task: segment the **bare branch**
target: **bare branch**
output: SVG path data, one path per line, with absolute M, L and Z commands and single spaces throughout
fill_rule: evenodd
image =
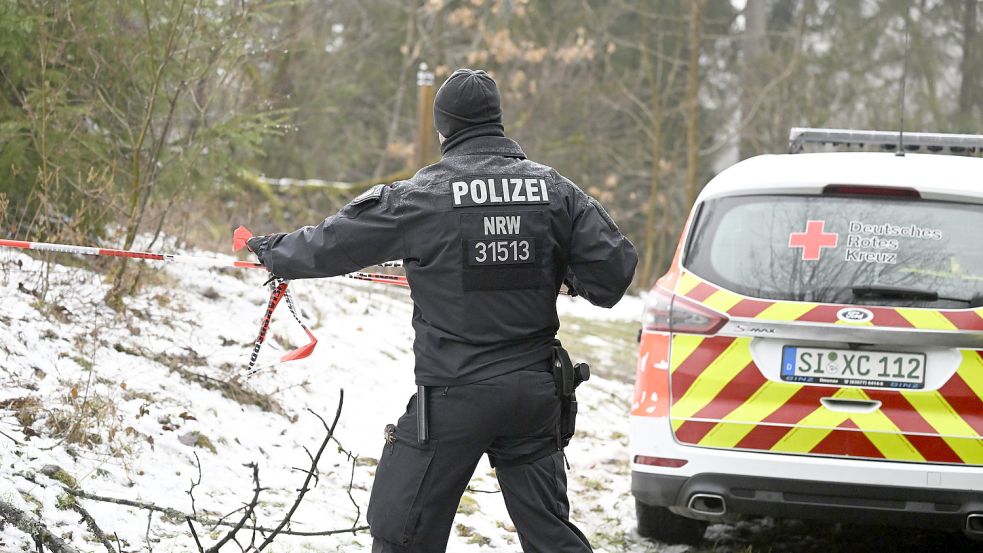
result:
M 152 544 L 151 546 L 150 531 L 154 512 L 149 510 L 148 515 L 148 520 L 145 534 L 145 538 L 148 551 L 151 553 L 153 552 Z
M 260 484 L 258 464 L 252 463 L 244 465 L 252 469 L 254 487 L 252 499 L 242 507 L 217 520 L 198 515 L 193 496 L 194 488 L 201 483 L 200 461 L 196 455 L 198 475 L 187 492 L 192 499 L 192 514 L 182 513 L 174 509 L 164 508 L 154 504 L 118 498 L 105 497 L 66 487 L 62 488 L 65 492 L 77 497 L 143 509 L 148 511 L 147 539 L 150 548 L 149 534 L 154 512 L 164 513 L 170 517 L 185 518 L 199 552 L 217 552 L 231 541 L 235 542 L 242 551 L 261 551 L 270 545 L 278 535 L 313 536 L 323 536 L 341 533 L 355 533 L 369 528 L 357 525 L 361 515 L 360 508 L 351 493 L 357 456 L 349 452 L 333 437 L 343 408 L 344 391 L 340 389 L 338 408 L 330 426 L 320 415 L 308 409 L 319 420 L 327 432 L 315 455 L 305 448 L 311 465 L 307 470 L 295 468 L 307 474 L 293 504 L 275 528 L 262 527 L 258 524 L 256 513 L 260 494 L 263 489 Z M 328 444 L 333 439 L 352 462 L 351 476 L 347 492 L 356 510 L 355 521 L 350 529 L 306 532 L 286 529 L 305 496 L 319 481 L 318 464 Z M 215 545 L 204 550 L 193 522 L 231 528 Z M 252 531 L 249 546 L 245 548 L 236 535 L 243 529 Z M 243 512 L 237 523 L 226 522 L 226 518 L 239 511 Z M 256 546 L 257 532 L 263 542 Z
M 256 541 L 257 533 L 256 526 L 258 525 L 258 521 L 254 510 L 252 515 L 252 519 L 253 527 L 251 532 L 250 543 L 250 548 L 255 550 L 256 546 Z
M 121 498 L 115 498 L 93 494 L 80 490 L 74 490 L 66 487 L 62 489 L 71 495 L 85 499 L 109 503 L 150 511 L 162 513 L 170 517 L 183 519 L 188 518 L 200 524 L 230 527 L 237 526 L 234 523 L 202 516 L 193 516 L 175 509 L 159 506 L 154 504 Z M 355 532 L 368 530 L 368 526 L 361 526 L 353 529 L 351 528 L 315 531 L 282 530 L 278 533 L 285 535 L 304 536 L 313 537 Z M 249 530 L 255 530 L 263 533 L 272 532 L 274 528 L 255 525 L 246 525 L 242 528 Z
M 192 520 L 190 517 L 186 517 L 186 521 L 190 529 L 197 548 L 200 553 L 204 553 L 203 547 L 198 536 Z
M 239 512 L 246 508 L 246 505 L 244 505 L 228 513 L 215 521 L 215 522 L 212 526 L 212 530 L 214 530 L 220 525 L 225 522 L 226 519 Z
M 356 516 L 353 522 L 353 528 L 357 525 L 360 518 L 360 507 L 353 497 L 352 492 L 355 470 L 358 458 L 358 455 L 352 453 L 344 447 L 336 437 L 332 437 L 332 439 L 337 445 L 339 450 L 345 454 L 351 463 L 351 467 L 350 480 L 347 489 L 347 493 L 351 502 L 356 510 Z
M 352 491 L 354 479 L 355 469 L 358 457 L 356 455 L 351 457 L 351 465 L 350 480 L 346 491 L 349 498 L 356 511 L 356 516 L 353 522 L 353 529 L 356 527 L 360 518 L 360 508 L 352 495 Z
M 183 518 L 188 525 L 198 552 L 217 552 L 231 541 L 235 542 L 242 551 L 261 551 L 270 545 L 279 534 L 310 537 L 364 531 L 369 527 L 357 525 L 361 515 L 359 507 L 351 493 L 357 456 L 349 452 L 339 443 L 339 449 L 345 453 L 352 462 L 351 476 L 347 492 L 356 510 L 356 517 L 351 528 L 319 531 L 299 531 L 287 529 L 293 516 L 302 502 L 307 492 L 317 485 L 319 474 L 318 464 L 328 444 L 332 441 L 343 407 L 344 391 L 340 389 L 338 406 L 333 422 L 329 426 L 324 418 L 310 410 L 321 422 L 327 433 L 314 456 L 305 449 L 311 462 L 302 485 L 298 490 L 293 504 L 275 528 L 264 527 L 258 524 L 256 511 L 260 494 L 263 490 L 259 480 L 259 467 L 254 462 L 244 465 L 252 469 L 254 489 L 252 499 L 242 507 L 217 520 L 212 518 L 198 515 L 193 492 L 202 480 L 200 461 L 195 455 L 198 475 L 192 482 L 188 493 L 192 500 L 192 514 L 146 502 L 97 495 L 64 485 L 60 488 L 72 497 L 116 504 L 146 510 L 148 514 L 145 536 L 148 550 L 152 550 L 150 534 L 154 513 L 161 513 L 170 518 Z M 30 521 L 24 513 L 0 502 L 0 518 L 13 522 L 15 526 L 27 528 L 27 532 L 49 546 L 56 553 L 77 553 L 74 549 L 59 540 L 38 523 Z M 212 525 L 213 529 L 219 526 L 231 528 L 213 547 L 204 548 L 195 526 L 195 523 Z M 109 540 L 85 509 L 78 505 L 77 510 L 109 553 L 117 553 Z M 237 534 L 243 529 L 251 531 L 250 542 L 244 547 Z M 225 519 L 242 510 L 242 514 L 236 523 L 229 522 Z M 257 547 L 257 537 L 263 541 Z
M 216 544 L 207 550 L 210 553 L 214 552 L 216 553 L 227 543 L 234 538 L 238 531 L 242 529 L 258 504 L 260 493 L 262 489 L 259 482 L 259 471 L 257 463 L 250 463 L 244 466 L 251 467 L 253 473 L 254 493 L 252 500 L 247 504 L 245 512 L 236 525 Z
M 272 543 L 275 538 L 284 528 L 289 522 L 309 489 L 309 485 L 312 479 L 318 471 L 317 464 L 327 445 L 333 436 L 342 411 L 344 398 L 344 391 L 342 388 L 339 392 L 339 401 L 335 417 L 329 429 L 325 421 L 321 416 L 309 409 L 308 410 L 320 420 L 327 431 L 327 434 L 314 458 L 307 476 L 292 506 L 275 530 L 268 536 L 264 540 L 256 550 L 261 551 Z
M 195 500 L 193 493 L 195 488 L 201 483 L 202 475 L 200 461 L 197 452 L 193 452 L 195 458 L 198 475 L 196 480 L 192 480 L 190 488 L 187 492 L 190 497 L 192 513 L 197 516 Z
M 0 431 L 0 436 L 3 436 L 11 440 L 15 443 L 19 445 L 23 445 L 23 443 L 2 431 Z
M 76 501 L 73 501 L 71 508 L 75 511 L 80 514 L 83 519 L 90 530 L 97 539 L 106 549 L 110 553 L 117 553 L 104 531 L 100 528 L 91 514 Z

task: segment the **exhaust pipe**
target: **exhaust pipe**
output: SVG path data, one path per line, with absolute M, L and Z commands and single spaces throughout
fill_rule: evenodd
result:
M 974 513 L 968 515 L 966 521 L 966 532 L 970 534 L 979 535 L 983 535 L 983 513 Z
M 699 515 L 714 516 L 720 516 L 726 514 L 726 503 L 722 496 L 715 494 L 709 494 L 699 493 L 691 496 L 687 506 L 689 510 Z M 983 525 L 983 515 L 969 515 L 972 516 L 980 516 L 981 520 L 977 523 Z

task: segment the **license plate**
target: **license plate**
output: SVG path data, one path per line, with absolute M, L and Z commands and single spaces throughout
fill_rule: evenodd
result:
M 784 346 L 781 373 L 781 380 L 791 382 L 874 388 L 917 389 L 924 388 L 926 369 L 926 355 L 921 353 L 881 352 L 831 349 L 793 346 Z

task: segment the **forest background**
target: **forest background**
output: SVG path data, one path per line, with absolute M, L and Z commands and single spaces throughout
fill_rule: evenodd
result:
M 689 207 L 701 188 L 719 170 L 746 156 L 785 151 L 790 126 L 897 129 L 901 118 L 901 83 L 908 32 L 906 130 L 977 133 L 983 116 L 983 38 L 979 32 L 980 0 L 671 0 L 649 1 L 609 0 L 0 0 L 0 237 L 131 248 L 138 236 L 150 236 L 149 248 L 160 247 L 164 235 L 196 247 L 227 248 L 230 227 L 243 222 L 258 232 L 285 231 L 321 220 L 369 185 L 408 177 L 418 168 L 417 71 L 426 62 L 440 83 L 457 67 L 485 68 L 502 89 L 506 132 L 521 143 L 530 157 L 552 165 L 605 205 L 642 254 L 635 286 L 644 289 L 667 267 Z M 119 261 L 107 266 L 117 299 L 139 285 L 147 265 Z

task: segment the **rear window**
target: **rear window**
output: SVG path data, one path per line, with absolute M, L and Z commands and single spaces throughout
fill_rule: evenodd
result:
M 689 240 L 685 265 L 692 272 L 720 286 L 741 294 L 764 299 L 897 306 L 966 308 L 983 296 L 983 206 L 942 202 L 861 197 L 764 195 L 721 198 L 704 202 Z M 934 300 L 927 294 L 938 294 Z

